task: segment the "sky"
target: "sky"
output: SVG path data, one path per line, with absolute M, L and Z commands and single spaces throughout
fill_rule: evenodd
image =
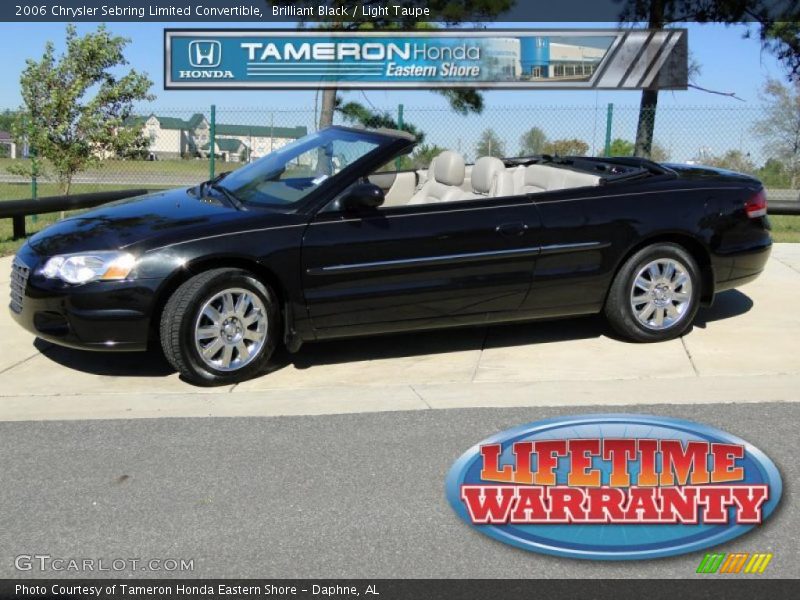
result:
M 785 73 L 771 54 L 761 49 L 757 35 L 746 39 L 746 26 L 703 25 L 688 23 L 690 55 L 702 70 L 695 83 L 705 88 L 735 94 L 740 100 L 695 90 L 661 92 L 659 100 L 659 108 L 708 107 L 721 111 L 729 108 L 741 111 L 759 106 L 759 91 L 768 77 L 783 78 Z M 263 110 L 314 109 L 315 91 L 164 91 L 163 86 L 163 29 L 176 26 L 171 23 L 109 23 L 110 31 L 132 39 L 125 53 L 132 66 L 149 74 L 154 83 L 155 102 L 142 107 L 142 112 L 206 110 L 211 103 L 227 109 L 244 108 Z M 0 55 L 4 57 L 0 70 L 0 110 L 19 107 L 21 101 L 17 82 L 28 58 L 40 58 L 47 40 L 54 40 L 58 49 L 63 42 L 65 23 L 36 23 L 24 24 L 0 23 Z M 596 115 L 604 114 L 607 103 L 614 102 L 618 115 L 624 115 L 628 106 L 632 116 L 641 96 L 638 91 L 595 91 L 498 90 L 484 92 L 486 115 L 496 114 L 503 107 L 526 107 L 533 111 L 547 107 L 595 107 Z M 349 92 L 347 97 L 384 109 L 394 109 L 401 102 L 412 115 L 414 109 L 448 109 L 444 98 L 431 92 L 402 90 L 394 91 L 371 90 L 364 92 Z M 724 139 L 719 134 L 720 126 L 708 123 L 698 112 L 697 123 L 682 127 L 683 132 L 664 131 L 663 136 L 683 154 L 689 154 L 704 143 L 703 137 L 720 138 L 708 141 L 713 152 L 740 142 L 741 134 L 733 130 Z M 525 28 L 578 27 L 615 27 L 615 24 L 580 23 L 524 23 Z M 593 152 L 602 142 L 603 124 L 594 123 L 590 136 Z M 253 28 L 253 23 L 225 23 L 224 28 Z M 77 25 L 80 33 L 93 30 L 97 24 L 85 23 Z M 496 23 L 488 27 L 521 27 L 520 23 Z M 202 24 L 180 23 L 180 28 L 208 27 L 208 23 Z M 451 139 L 441 140 L 455 145 L 459 140 L 452 131 Z M 554 136 L 559 135 L 559 122 L 553 122 Z M 620 135 L 630 138 L 629 126 Z M 559 121 L 557 110 L 550 121 Z M 569 123 L 561 127 L 567 136 Z M 691 140 L 679 139 L 677 135 L 689 136 Z M 270 24 L 258 24 L 259 28 L 268 28 Z M 675 156 L 683 160 L 691 157 Z

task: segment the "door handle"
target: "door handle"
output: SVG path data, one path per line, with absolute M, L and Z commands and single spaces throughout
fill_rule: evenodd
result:
M 496 232 L 501 235 L 507 237 L 518 237 L 523 235 L 528 229 L 527 224 L 520 222 L 509 223 L 498 225 L 496 228 Z

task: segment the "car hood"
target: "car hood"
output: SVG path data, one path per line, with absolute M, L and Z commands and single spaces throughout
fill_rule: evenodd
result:
M 177 189 L 133 198 L 107 204 L 87 212 L 62 220 L 31 237 L 29 241 L 30 247 L 39 254 L 50 256 L 63 253 L 118 249 L 156 238 L 169 238 L 186 231 L 206 227 L 212 222 L 216 224 L 239 220 L 251 214 L 217 202 L 201 200 L 188 189 Z

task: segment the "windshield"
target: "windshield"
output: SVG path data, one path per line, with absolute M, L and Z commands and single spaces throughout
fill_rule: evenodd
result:
M 224 178 L 220 184 L 244 204 L 285 206 L 297 203 L 306 197 L 323 183 L 379 146 L 381 138 L 368 133 L 334 128 L 329 128 L 294 141 L 258 160 L 233 172 Z

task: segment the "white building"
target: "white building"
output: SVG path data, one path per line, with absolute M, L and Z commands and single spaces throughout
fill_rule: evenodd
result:
M 606 53 L 608 49 L 588 46 L 583 46 L 550 42 L 550 59 L 546 78 L 584 78 L 592 75 Z
M 149 151 L 152 159 L 171 159 L 209 156 L 210 125 L 204 114 L 196 113 L 187 120 L 175 117 L 161 116 L 153 114 L 146 117 L 135 117 L 134 123 L 141 123 L 144 136 L 150 140 Z M 215 154 L 226 161 L 251 160 L 262 156 L 294 140 L 307 134 L 307 128 L 302 126 L 292 127 L 275 127 L 268 125 L 246 125 L 217 123 L 215 127 L 216 144 Z
M 0 154 L 2 156 L 13 159 L 17 158 L 17 146 L 11 134 L 5 131 L 0 131 Z

